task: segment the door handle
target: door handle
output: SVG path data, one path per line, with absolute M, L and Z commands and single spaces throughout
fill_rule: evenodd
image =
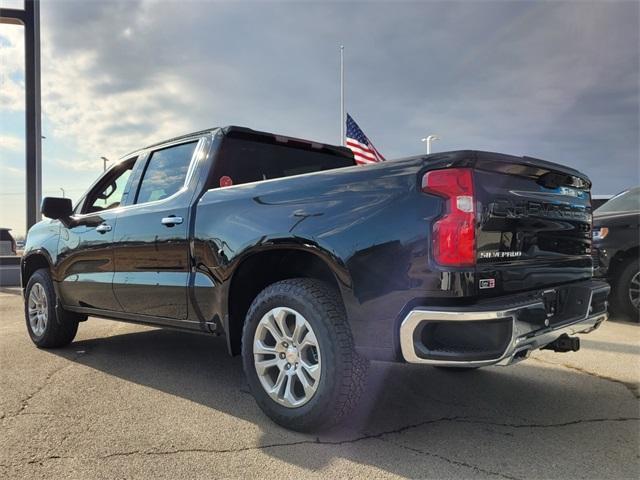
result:
M 168 227 L 172 227 L 175 225 L 182 224 L 183 222 L 183 218 L 178 216 L 173 216 L 163 217 L 161 221 L 162 224 Z
M 110 225 L 106 224 L 102 224 L 98 226 L 97 226 L 95 230 L 99 233 L 103 234 L 112 230 L 112 228 Z

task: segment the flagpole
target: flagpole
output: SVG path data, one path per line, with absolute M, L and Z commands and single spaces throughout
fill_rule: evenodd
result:
M 340 127 L 341 145 L 345 146 L 345 99 L 344 76 L 344 47 L 342 44 L 340 47 L 340 105 L 341 110 L 340 115 Z

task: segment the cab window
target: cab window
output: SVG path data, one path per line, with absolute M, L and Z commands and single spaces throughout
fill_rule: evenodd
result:
M 161 200 L 169 197 L 179 191 L 184 185 L 191 160 L 197 144 L 197 140 L 193 142 L 177 145 L 153 152 L 149 159 L 141 181 L 136 201 L 137 204 Z
M 93 213 L 117 208 L 121 205 L 127 184 L 135 162 L 135 159 L 130 159 L 115 167 L 107 175 L 88 196 L 84 204 L 83 213 Z

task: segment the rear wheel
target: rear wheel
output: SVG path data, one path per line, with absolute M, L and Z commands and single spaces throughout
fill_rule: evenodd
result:
M 612 302 L 613 312 L 621 314 L 636 322 L 640 321 L 640 260 L 633 260 L 628 263 L 620 273 L 615 283 L 611 297 Z
M 323 282 L 309 279 L 293 279 L 279 282 L 268 287 L 257 296 L 250 307 L 243 331 L 242 346 L 243 366 L 250 389 L 261 409 L 273 420 L 284 427 L 300 431 L 307 431 L 331 427 L 354 407 L 363 389 L 367 364 L 355 351 L 351 333 L 342 304 L 336 291 Z
M 53 348 L 65 346 L 73 340 L 77 332 L 79 317 L 71 313 L 60 310 L 60 315 L 56 310 L 57 299 L 49 272 L 45 269 L 39 269 L 30 277 L 25 290 L 25 317 L 28 332 L 34 344 L 41 348 Z

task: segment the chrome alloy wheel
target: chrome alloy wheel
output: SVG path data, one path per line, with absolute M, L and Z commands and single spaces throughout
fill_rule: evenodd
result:
M 254 365 L 261 385 L 270 397 L 279 404 L 289 408 L 300 407 L 309 401 L 317 391 L 321 375 L 321 355 L 317 339 L 311 325 L 301 314 L 290 308 L 281 307 L 270 310 L 262 317 L 257 326 L 253 342 Z
M 628 293 L 630 301 L 633 306 L 636 310 L 640 309 L 640 272 L 637 272 L 631 279 L 630 281 Z
M 34 283 L 29 293 L 28 306 L 28 313 L 30 326 L 33 333 L 38 337 L 42 336 L 46 328 L 48 320 L 48 306 L 47 297 L 43 286 L 39 283 Z

